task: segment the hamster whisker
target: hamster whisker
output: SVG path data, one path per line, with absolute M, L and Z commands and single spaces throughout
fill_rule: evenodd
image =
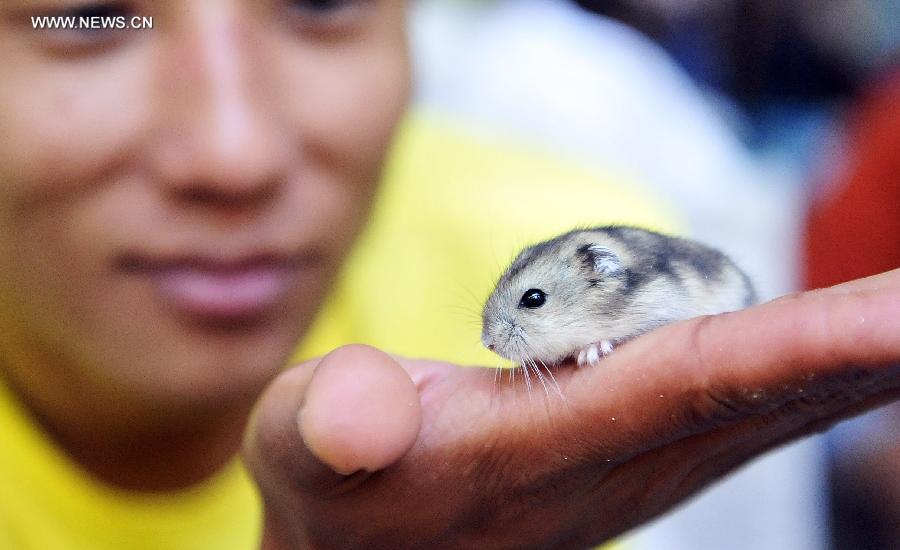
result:
M 494 368 L 494 372 L 493 381 L 494 389 L 499 391 L 501 385 L 503 381 L 504 372 L 509 371 L 509 375 L 508 379 L 512 384 L 514 380 L 514 372 L 517 368 L 515 367 L 504 366 L 502 362 L 498 362 Z
M 533 387 L 532 389 L 532 385 L 530 371 L 526 363 L 521 365 L 523 371 L 523 375 L 528 395 L 530 400 Z
M 504 371 L 509 371 L 509 377 L 508 379 L 514 388 L 514 372 L 517 368 L 506 366 L 501 362 L 496 362 L 494 368 L 492 394 L 492 398 L 495 398 L 503 392 L 503 383 Z
M 557 393 L 564 402 L 565 398 L 560 387 L 552 372 L 543 360 L 537 358 L 532 347 L 526 343 L 523 338 L 521 342 L 522 347 L 526 350 L 528 359 L 535 371 L 538 375 L 545 389 L 545 393 L 549 396 L 549 391 L 545 383 L 545 378 L 537 364 L 538 361 L 544 367 Z
M 510 339 L 515 338 L 515 345 L 516 356 L 526 359 L 520 361 L 523 377 L 529 398 L 531 400 L 532 388 L 532 383 L 528 365 L 526 364 L 527 357 L 523 351 L 527 351 L 522 349 L 525 345 L 524 339 L 518 334 L 511 334 Z
M 550 398 L 550 390 L 546 378 L 538 366 L 534 358 L 529 358 L 530 363 L 538 377 L 544 390 L 545 397 Z
M 563 401 L 567 400 L 566 399 L 553 373 L 549 367 L 542 360 L 538 360 L 544 368 L 548 375 L 558 394 Z
M 446 306 L 448 311 L 452 312 L 454 315 L 464 319 L 468 322 L 476 322 L 480 325 L 482 322 L 482 317 L 480 313 L 467 305 L 456 304 Z
M 530 372 L 534 367 L 536 376 L 543 386 L 546 394 L 547 390 L 546 385 L 540 372 L 536 370 L 536 366 L 534 362 L 531 358 L 526 356 L 522 360 L 522 366 L 526 373 Z

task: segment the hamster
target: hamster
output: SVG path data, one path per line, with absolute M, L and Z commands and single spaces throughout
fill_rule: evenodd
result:
M 749 278 L 724 253 L 693 241 L 628 226 L 609 226 L 575 230 L 524 249 L 500 278 L 485 304 L 482 314 L 482 343 L 500 356 L 521 363 L 555 365 L 574 358 L 579 366 L 595 365 L 617 345 L 665 324 L 698 316 L 742 309 L 756 302 L 756 294 Z

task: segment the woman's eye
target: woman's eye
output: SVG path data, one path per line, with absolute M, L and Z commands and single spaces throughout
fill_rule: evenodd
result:
M 522 296 L 519 303 L 519 307 L 522 307 L 530 309 L 535 309 L 540 307 L 546 302 L 546 295 L 541 289 L 529 289 Z
M 112 19 L 129 16 L 131 12 L 123 6 L 111 3 L 96 3 L 79 6 L 64 10 L 57 15 L 64 17 L 85 18 L 89 19 L 98 18 L 102 19 L 105 18 Z
M 63 54 L 81 54 L 104 48 L 123 39 L 130 34 L 148 26 L 152 20 L 145 17 L 137 17 L 135 12 L 127 3 L 119 1 L 92 2 L 75 5 L 32 16 L 30 22 L 33 29 L 41 34 L 48 48 Z
M 354 25 L 360 21 L 362 16 L 376 2 L 373 0 L 288 0 L 290 10 L 302 29 L 317 32 L 329 32 L 353 29 Z
M 124 2 L 118 1 L 109 1 L 105 2 L 90 2 L 66 7 L 32 17 L 32 22 L 35 27 L 47 29 L 73 30 L 87 32 L 93 32 L 126 28 L 132 26 L 135 20 L 135 12 Z
M 294 0 L 289 3 L 295 10 L 303 10 L 314 13 L 321 14 L 325 14 L 347 8 L 358 2 L 353 0 Z

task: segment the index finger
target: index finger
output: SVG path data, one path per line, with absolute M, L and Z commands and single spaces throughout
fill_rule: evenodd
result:
M 756 415 L 766 414 L 798 399 L 810 404 L 844 390 L 845 408 L 900 387 L 900 269 L 885 274 L 824 290 L 796 294 L 739 312 L 695 319 L 664 327 L 620 347 L 597 369 L 582 369 L 572 375 L 578 381 L 569 386 L 568 403 L 593 420 L 593 426 L 607 426 L 603 438 L 614 447 L 633 450 L 636 442 L 651 448 Z

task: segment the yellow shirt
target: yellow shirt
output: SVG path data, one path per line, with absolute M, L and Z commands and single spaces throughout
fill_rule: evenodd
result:
M 107 549 L 243 549 L 258 548 L 261 530 L 261 505 L 255 489 L 241 464 L 236 461 L 212 479 L 197 487 L 176 493 L 155 495 L 127 493 L 99 483 L 66 458 L 26 416 L 6 387 L 0 385 L 0 549 L 32 550 Z
M 395 353 L 444 359 L 460 363 L 497 365 L 499 361 L 479 345 L 479 304 L 507 262 L 521 246 L 579 225 L 627 222 L 662 229 L 673 229 L 672 215 L 632 190 L 615 174 L 599 174 L 496 136 L 468 134 L 453 126 L 422 114 L 407 118 L 386 169 L 384 182 L 371 221 L 296 359 L 324 353 L 346 342 L 366 342 Z M 262 516 L 260 499 L 244 469 L 237 461 L 205 483 L 185 491 L 161 495 L 131 494 L 100 484 L 65 457 L 35 425 L 8 390 L 0 384 L 0 549 L 104 550 L 109 549 L 186 549 L 245 550 L 258 547 Z

